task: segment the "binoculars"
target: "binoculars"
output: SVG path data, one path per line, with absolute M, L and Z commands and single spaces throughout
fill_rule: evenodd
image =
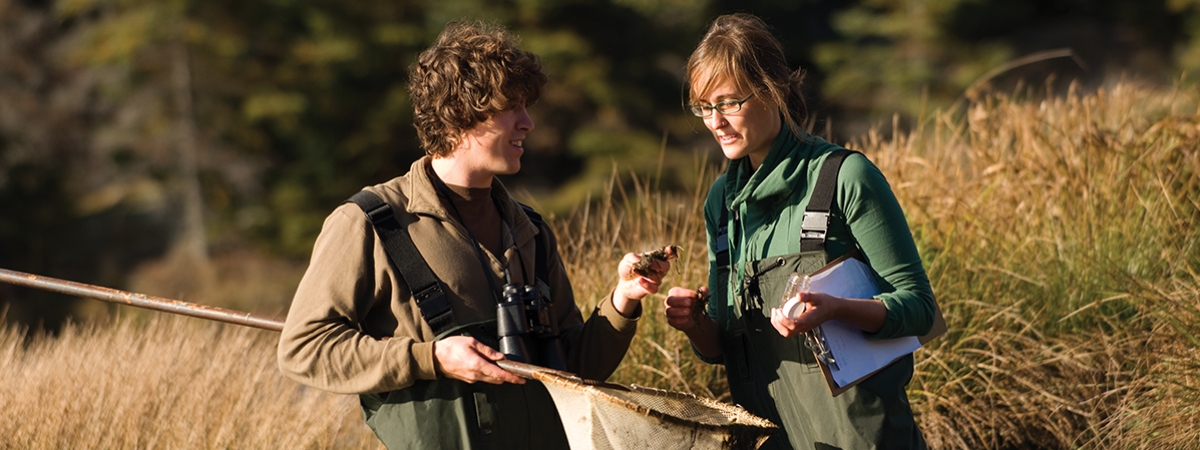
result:
M 500 341 L 500 350 L 511 360 L 559 370 L 566 370 L 565 356 L 551 309 L 551 304 L 535 286 L 510 284 L 503 287 L 501 300 L 497 307 L 498 334 Z

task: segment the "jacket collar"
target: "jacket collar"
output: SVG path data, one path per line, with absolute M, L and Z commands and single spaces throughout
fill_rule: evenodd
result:
M 725 195 L 726 205 L 734 212 L 744 203 L 760 203 L 768 205 L 787 200 L 795 188 L 802 185 L 808 172 L 800 167 L 809 163 L 817 146 L 812 144 L 819 138 L 806 133 L 801 137 L 796 136 L 786 124 L 782 120 L 781 129 L 766 157 L 757 170 L 752 169 L 748 156 L 731 162 L 727 172 Z
M 446 208 L 435 186 L 431 157 L 426 155 L 411 164 L 407 177 L 407 194 L 406 211 L 414 215 L 431 216 L 443 221 L 457 222 Z M 523 246 L 539 232 L 521 208 L 520 204 L 513 199 L 500 181 L 494 177 L 491 186 L 491 195 L 495 201 L 505 222 L 512 226 L 518 246 Z

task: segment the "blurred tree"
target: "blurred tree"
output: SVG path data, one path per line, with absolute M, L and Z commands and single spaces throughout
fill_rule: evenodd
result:
M 132 264 L 150 254 L 160 252 L 167 217 L 145 206 L 155 201 L 159 191 L 142 183 L 111 183 L 105 178 L 110 168 L 128 162 L 120 151 L 107 160 L 92 153 L 90 144 L 94 139 L 92 123 L 104 110 L 104 99 L 97 95 L 96 87 L 117 74 L 108 70 L 86 70 L 68 63 L 63 55 L 78 38 L 78 22 L 58 20 L 50 6 L 37 2 L 0 2 L 0 213 L 0 267 L 102 284 L 115 284 Z M 21 302 L 9 302 L 18 295 L 10 285 L 0 287 L 0 309 L 7 310 L 6 319 L 55 329 L 68 314 L 70 303 L 60 296 L 39 292 L 20 292 Z
M 529 49 L 542 56 L 551 79 L 545 96 L 536 109 L 541 129 L 531 135 L 531 143 L 537 152 L 520 177 L 542 179 L 542 194 L 556 188 L 556 196 L 546 199 L 550 210 L 563 210 L 608 183 L 616 164 L 638 176 L 662 175 L 667 188 L 691 185 L 695 178 L 691 150 L 676 144 L 692 142 L 695 127 L 681 107 L 681 92 L 684 61 L 701 30 L 706 3 L 668 0 L 626 0 L 611 2 L 568 2 L 542 11 L 540 20 L 516 29 Z
M 1185 40 L 1173 49 L 1173 54 L 1179 67 L 1190 78 L 1190 82 L 1194 83 L 1200 79 L 1200 0 L 1166 0 L 1166 10 L 1171 13 L 1179 15 L 1183 22 L 1182 33 Z
M 121 111 L 99 129 L 109 138 L 98 143 L 96 154 L 127 148 L 130 158 L 155 170 L 124 171 L 123 176 L 140 177 L 159 173 L 156 183 L 189 186 L 179 198 L 197 200 L 191 193 L 202 190 L 215 218 L 205 225 L 219 236 L 242 235 L 260 238 L 287 254 L 306 254 L 326 212 L 364 182 L 378 182 L 399 169 L 386 163 L 401 152 L 409 161 L 419 155 L 411 145 L 396 145 L 412 135 L 399 125 L 407 119 L 404 70 L 416 47 L 430 37 L 419 25 L 419 5 L 375 4 L 345 4 L 338 2 L 213 2 L 117 0 L 73 0 L 59 4 L 62 17 L 88 22 L 85 41 L 74 49 L 77 60 L 89 67 L 111 67 L 127 75 L 106 86 Z M 191 170 L 186 141 L 202 149 Z M 186 235 L 185 249 L 204 245 L 195 234 Z M 185 215 L 192 231 L 198 214 Z M 163 122 L 174 111 L 175 127 Z M 190 182 L 196 175 L 205 181 L 202 186 Z M 187 200 L 183 212 L 196 211 Z M 162 165 L 174 162 L 179 169 Z
M 928 108 L 950 105 L 973 88 L 995 88 L 1010 90 L 1023 83 L 1038 85 L 1052 79 L 1051 89 L 1061 89 L 1075 80 L 1092 87 L 1121 75 L 1161 82 L 1170 71 L 1171 53 L 1183 36 L 1182 15 L 1164 8 L 1162 3 L 1125 0 L 1027 0 L 1007 1 L 985 0 L 866 0 L 836 14 L 832 23 L 839 37 L 815 47 L 816 64 L 828 77 L 822 92 L 838 108 L 840 117 L 864 117 L 849 132 L 856 135 L 896 114 L 912 120 Z M 1179 5 L 1192 0 L 1171 0 Z
M 121 159 L 136 166 L 136 170 L 112 164 L 102 164 L 94 174 L 100 183 L 152 186 L 165 194 L 161 197 L 177 211 L 165 267 L 178 295 L 186 297 L 213 283 L 213 274 L 208 262 L 208 250 L 198 166 L 200 145 L 193 105 L 193 80 L 191 64 L 190 13 L 193 6 L 186 0 L 149 1 L 129 0 L 67 0 L 56 4 L 59 17 L 80 22 L 81 42 L 70 50 L 69 60 L 85 71 L 113 69 L 122 75 L 96 87 L 111 96 L 115 120 L 104 120 L 97 126 L 97 135 L 104 137 L 91 143 L 89 150 L 100 157 L 120 154 Z M 96 199 L 85 199 L 97 211 L 105 210 L 107 205 L 95 205 Z
M 824 42 L 814 48 L 814 61 L 827 76 L 821 92 L 845 115 L 864 115 L 862 119 L 843 122 L 855 128 L 849 134 L 860 134 L 867 127 L 896 113 L 914 117 L 928 106 L 949 104 L 980 75 L 1011 58 L 1011 49 L 992 42 L 971 43 L 955 39 L 944 26 L 964 0 L 867 0 L 858 5 L 840 12 L 833 17 L 832 24 L 839 38 Z
M 241 247 L 299 260 L 306 257 L 327 213 L 357 189 L 403 173 L 423 153 L 416 143 L 405 85 L 407 68 L 449 20 L 478 19 L 504 24 L 520 38 L 522 46 L 541 55 L 550 80 L 542 99 L 530 109 L 538 127 L 530 134 L 522 172 L 502 181 L 550 214 L 570 208 L 610 182 L 615 169 L 625 183 L 632 173 L 662 189 L 696 188 L 699 165 L 723 160 L 705 127 L 683 109 L 683 64 L 713 17 L 738 10 L 762 16 L 782 41 L 792 67 L 805 69 L 813 129 L 840 143 L 898 114 L 905 125 L 919 119 L 921 112 L 962 100 L 971 89 L 1011 89 L 1023 80 L 1037 86 L 1052 75 L 1064 83 L 1076 78 L 1095 85 L 1123 72 L 1165 81 L 1177 71 L 1200 72 L 1200 0 L 785 0 L 400 0 L 389 2 L 345 2 L 326 0 L 195 1 L 191 0 L 0 0 L 0 266 L 120 287 L 140 263 L 182 254 L 196 261 Z

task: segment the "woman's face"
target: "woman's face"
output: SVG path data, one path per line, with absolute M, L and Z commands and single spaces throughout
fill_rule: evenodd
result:
M 744 88 L 738 88 L 730 79 L 719 80 L 704 97 L 693 101 L 710 106 L 722 101 L 731 100 L 740 100 L 750 96 L 738 112 L 726 114 L 710 109 L 711 116 L 703 118 L 705 124 L 721 147 L 724 155 L 731 160 L 749 156 L 752 168 L 757 168 L 764 160 L 780 130 L 781 118 L 776 106 L 760 95 Z

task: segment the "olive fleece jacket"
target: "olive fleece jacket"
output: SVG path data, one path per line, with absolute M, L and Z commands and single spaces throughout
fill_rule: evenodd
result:
M 281 334 L 277 355 L 280 372 L 295 381 L 327 391 L 345 394 L 379 393 L 406 388 L 418 380 L 437 380 L 432 349 L 436 337 L 424 319 L 406 284 L 391 263 L 377 234 L 361 209 L 353 203 L 343 203 L 328 216 L 315 243 L 310 264 L 298 287 Z M 414 163 L 407 174 L 368 188 L 393 207 L 399 222 L 406 225 L 419 252 L 444 285 L 457 325 L 494 320 L 498 295 L 484 277 L 492 277 L 497 288 L 505 284 L 504 271 L 508 270 L 514 283 L 534 284 L 537 233 L 550 233 L 548 227 L 537 227 L 496 179 L 490 189 L 505 223 L 512 227 L 503 234 L 504 255 L 495 255 L 480 247 L 487 260 L 488 274 L 465 227 L 448 211 L 433 185 L 431 159 L 424 157 Z M 618 367 L 636 331 L 637 320 L 623 317 L 605 297 L 585 323 L 574 296 L 553 235 L 549 234 L 550 248 L 548 286 L 570 371 L 589 379 L 604 380 Z

